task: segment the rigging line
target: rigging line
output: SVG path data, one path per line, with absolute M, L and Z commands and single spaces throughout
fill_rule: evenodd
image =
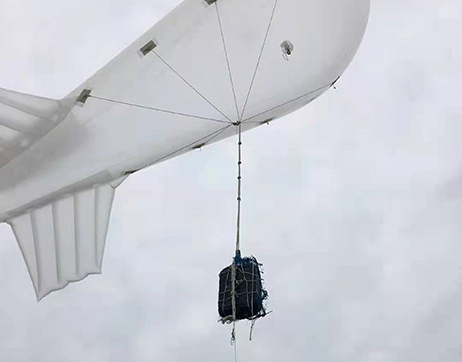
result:
M 271 108 L 265 111 L 259 113 L 242 121 L 242 123 L 254 123 L 252 122 L 248 122 L 248 121 L 257 117 L 264 114 L 291 103 L 296 101 L 307 96 L 319 91 L 320 90 L 327 87 L 332 87 L 335 82 L 331 82 L 327 84 L 309 92 L 302 95 L 279 105 Z
M 238 359 L 237 354 L 237 342 L 235 338 L 235 330 L 233 331 L 234 335 L 234 344 L 233 342 L 234 348 L 234 361 L 237 362 Z
M 221 111 L 210 101 L 201 93 L 190 83 L 183 77 L 166 61 L 156 52 L 153 50 L 150 51 L 155 54 L 168 68 L 172 71 L 185 83 L 202 98 L 217 111 L 231 123 L 232 123 L 231 119 L 228 117 Z
M 230 342 L 231 344 L 234 348 L 234 361 L 237 362 L 237 350 L 236 333 L 236 321 L 234 321 L 233 324 L 233 326 L 231 334 L 231 340 Z
M 232 126 L 233 125 L 227 125 L 213 132 L 182 147 L 156 160 L 144 166 L 143 168 L 149 167 L 170 157 L 200 142 L 207 139 L 207 140 L 204 145 L 210 142 Z
M 269 33 L 274 17 L 277 6 L 279 0 L 276 0 L 273 9 L 272 13 L 266 33 L 263 43 L 256 66 L 254 72 L 250 87 L 246 97 L 246 99 L 240 118 L 241 119 L 243 118 L 248 101 L 250 96 L 259 67 L 261 60 L 262 56 L 266 43 Z
M 97 96 L 91 95 L 87 96 L 90 98 L 118 104 L 133 107 L 154 111 L 176 115 L 203 120 L 211 121 L 220 123 L 224 123 L 228 124 L 229 122 L 222 120 L 194 115 L 178 112 L 146 106 L 136 104 L 122 101 L 115 100 Z
M 215 4 L 220 30 L 223 46 L 226 59 L 229 77 L 233 94 L 234 100 L 237 116 L 237 121 L 241 120 L 240 119 L 239 111 L 238 107 L 237 100 L 234 83 L 233 81 L 231 69 L 227 50 L 224 34 L 221 19 L 219 12 L 218 6 L 218 2 L 215 2 Z

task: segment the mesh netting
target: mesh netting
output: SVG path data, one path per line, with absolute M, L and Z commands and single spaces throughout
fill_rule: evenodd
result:
M 253 320 L 265 316 L 266 314 L 264 303 L 268 296 L 267 292 L 263 287 L 261 275 L 261 264 L 253 257 L 240 258 L 238 255 L 234 260 L 234 264 L 236 268 L 235 285 L 235 294 L 236 320 L 241 320 L 246 319 Z M 219 314 L 224 322 L 229 321 L 233 321 L 232 284 L 232 264 L 221 271 L 219 275 L 219 289 L 218 308 Z

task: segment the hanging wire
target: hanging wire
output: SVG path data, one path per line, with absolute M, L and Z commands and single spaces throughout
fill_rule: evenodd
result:
M 253 331 L 255 324 L 257 320 L 256 319 L 252 319 L 254 320 L 251 320 L 251 326 L 249 336 L 249 341 L 252 341 Z
M 206 141 L 201 145 L 203 146 L 209 143 L 223 133 L 233 125 L 228 125 L 215 131 L 190 143 L 174 151 L 169 153 L 163 157 L 159 158 L 152 162 L 147 164 L 144 166 L 136 170 L 129 172 L 132 173 L 136 172 L 142 169 L 151 166 L 164 160 L 175 155 L 176 154 L 198 144 L 203 141 Z
M 166 61 L 154 50 L 150 51 L 155 54 L 168 68 L 172 71 L 186 84 L 195 92 L 202 98 L 217 111 L 231 123 L 232 123 L 231 119 L 227 116 L 210 101 L 200 92 L 180 74 Z
M 270 112 L 301 99 L 319 91 L 323 89 L 323 88 L 330 87 L 334 86 L 335 84 L 339 78 L 338 78 L 333 82 L 331 82 L 327 84 L 309 92 L 290 100 L 279 105 L 271 108 L 265 111 L 261 112 L 242 121 L 242 123 L 254 123 L 249 121 L 262 115 L 266 113 Z
M 218 2 L 215 2 L 216 11 L 222 40 L 228 71 L 230 81 L 233 94 L 235 107 L 236 109 L 237 117 L 237 121 L 241 120 L 240 119 L 238 106 L 234 83 L 233 81 L 230 63 L 225 40 L 222 23 L 218 7 Z
M 254 313 L 254 297 L 255 293 L 254 289 L 255 271 L 255 264 L 252 264 L 252 276 L 251 281 L 252 279 L 251 288 L 252 297 L 251 300 L 251 314 L 253 317 Z M 250 341 L 252 340 L 252 336 L 253 330 L 256 320 L 255 319 L 251 321 L 251 326 L 249 335 L 249 339 Z
M 235 331 L 236 323 L 235 321 L 233 324 L 233 327 L 231 341 L 232 346 L 233 344 L 234 350 L 234 358 L 235 362 L 237 362 L 237 344 Z
M 246 98 L 242 112 L 240 118 L 241 119 L 243 118 L 249 98 L 253 87 L 256 76 L 258 71 L 262 56 L 267 40 L 268 36 L 274 17 L 277 6 L 279 0 L 276 0 L 273 9 L 271 17 L 268 26 L 263 43 L 258 59 L 254 72 L 250 86 Z
M 177 153 L 182 151 L 202 141 L 207 139 L 207 140 L 204 145 L 209 143 L 229 128 L 232 126 L 228 125 L 199 139 L 184 146 L 172 152 L 167 155 L 160 158 L 153 162 L 153 164 L 161 161 L 172 156 Z
M 178 112 L 162 109 L 126 102 L 107 98 L 91 95 L 89 95 L 88 98 L 91 98 L 104 101 L 122 105 L 127 106 L 143 109 L 159 112 L 175 115 L 191 118 L 216 122 L 221 123 L 229 124 L 229 121 L 220 120 L 212 118 L 199 116 Z

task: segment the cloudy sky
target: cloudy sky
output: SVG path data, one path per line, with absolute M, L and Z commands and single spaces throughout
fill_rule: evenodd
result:
M 462 104 L 462 2 L 458 0 L 372 0 L 371 17 L 366 37 L 354 61 L 337 86 L 313 104 L 273 124 L 245 134 L 243 253 L 256 255 L 264 264 L 271 314 L 257 323 L 252 343 L 248 341 L 248 323 L 238 325 L 238 360 L 308 362 L 412 362 L 423 361 L 460 362 L 462 358 Z M 217 323 L 216 298 L 219 271 L 230 262 L 233 251 L 235 219 L 235 140 L 229 139 L 133 175 L 117 190 L 102 274 L 72 285 L 37 304 L 29 276 L 9 226 L 0 224 L 0 362 L 20 362 L 233 361 L 234 357 L 229 342 L 230 328 Z M 46 0 L 0 1 L 0 87 L 55 98 L 65 96 L 173 8 L 179 0 L 92 0 L 68 1 Z

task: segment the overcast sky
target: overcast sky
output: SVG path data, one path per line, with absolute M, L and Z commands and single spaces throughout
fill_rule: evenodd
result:
M 264 265 L 271 315 L 257 322 L 252 343 L 247 341 L 249 325 L 242 321 L 237 328 L 239 361 L 336 362 L 461 362 L 462 356 L 462 2 L 458 0 L 372 0 L 370 24 L 359 52 L 335 89 L 303 109 L 275 123 L 244 134 L 243 253 L 256 255 Z M 217 323 L 216 303 L 219 271 L 232 260 L 235 229 L 235 139 L 229 139 L 133 175 L 117 190 L 106 248 L 103 274 L 72 285 L 37 304 L 25 265 L 8 224 L 0 224 L 0 362 L 102 362 L 153 361 L 174 362 L 233 361 L 229 327 Z M 36 0 L 0 0 L 0 87 L 61 99 L 176 6 L 179 0 L 82 0 L 78 1 Z

